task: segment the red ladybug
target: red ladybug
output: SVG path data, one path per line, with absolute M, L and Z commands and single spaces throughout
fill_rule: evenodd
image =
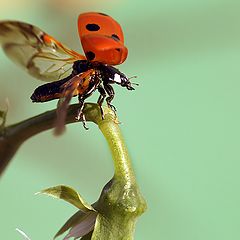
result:
M 120 25 L 112 18 L 106 14 L 94 12 L 79 14 L 78 23 L 78 29 L 81 42 L 85 55 L 81 55 L 65 46 L 61 43 L 35 26 L 26 23 L 15 21 L 4 21 L 0 22 L 0 42 L 4 51 L 8 57 L 28 71 L 29 74 L 41 80 L 51 82 L 38 87 L 31 96 L 32 102 L 44 102 L 56 99 L 62 99 L 58 107 L 57 132 L 59 133 L 63 132 L 67 108 L 72 97 L 78 95 L 79 103 L 79 111 L 77 117 L 78 120 L 82 119 L 85 127 L 85 118 L 82 111 L 85 99 L 87 98 L 97 89 L 100 94 L 98 101 L 100 109 L 105 98 L 108 105 L 115 111 L 115 107 L 111 103 L 114 97 L 114 91 L 111 85 L 115 83 L 130 90 L 134 90 L 129 79 L 121 72 L 111 65 L 117 65 L 123 63 L 127 57 L 128 51 L 124 44 L 124 36 Z

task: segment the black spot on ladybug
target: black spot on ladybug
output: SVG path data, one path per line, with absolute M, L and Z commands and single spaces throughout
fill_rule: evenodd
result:
M 99 13 L 101 12 L 97 13 L 104 16 L 110 16 L 104 13 Z
M 120 41 L 120 37 L 119 39 L 118 35 L 114 34 L 112 34 L 111 38 L 115 40 L 116 41 Z
M 119 52 L 120 52 L 120 48 L 116 48 L 115 50 Z
M 95 58 L 95 54 L 93 52 L 89 51 L 90 52 L 86 52 L 86 56 L 89 61 L 91 61 Z
M 96 24 L 87 24 L 86 27 L 87 30 L 90 31 L 98 31 L 100 28 L 100 26 Z

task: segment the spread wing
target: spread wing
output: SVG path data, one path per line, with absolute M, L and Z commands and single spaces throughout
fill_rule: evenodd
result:
M 55 81 L 70 74 L 72 70 L 72 66 L 74 61 L 81 60 L 86 60 L 85 56 L 81 55 L 74 51 L 68 48 L 58 41 L 37 27 L 26 23 L 15 21 L 0 21 L 0 43 L 4 51 L 8 57 L 16 63 L 24 68 L 31 75 L 38 79 L 45 81 Z
M 72 97 L 82 93 L 85 91 L 85 94 L 91 94 L 96 88 L 95 84 L 92 88 L 91 87 L 88 91 L 89 84 L 84 84 L 84 82 L 90 83 L 88 82 L 92 79 L 91 78 L 95 76 L 95 69 L 91 69 L 83 73 L 77 75 L 63 84 L 60 88 L 62 91 L 59 97 L 61 96 L 61 98 L 59 101 L 57 109 L 57 119 L 55 125 L 55 133 L 56 135 L 60 135 L 64 131 L 65 127 L 65 123 L 67 112 L 68 107 Z M 79 111 L 77 119 L 81 114 L 82 108 L 84 103 L 83 102 L 79 103 Z M 83 120 L 83 123 L 85 127 L 85 120 Z M 80 88 L 79 90 L 79 86 L 81 86 Z

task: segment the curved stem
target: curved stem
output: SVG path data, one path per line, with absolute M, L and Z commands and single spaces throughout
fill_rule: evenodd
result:
M 29 138 L 44 131 L 54 128 L 56 119 L 56 110 L 51 110 L 23 121 L 6 127 L 2 127 L 0 130 L 0 176 L 1 176 L 22 143 Z M 86 103 L 83 110 L 87 121 L 96 122 L 99 117 L 100 113 L 99 112 L 99 108 L 97 104 L 90 103 Z M 67 116 L 66 120 L 66 124 L 77 122 L 75 118 L 76 117 L 79 106 L 78 104 L 74 104 L 69 107 Z
M 109 112 L 106 114 L 105 112 L 105 119 L 97 123 L 100 129 L 108 143 L 109 147 L 111 151 L 114 163 L 115 171 L 114 177 L 117 179 L 122 179 L 120 180 L 125 181 L 132 184 L 135 183 L 135 178 L 134 176 L 130 158 L 128 152 L 127 148 L 124 141 L 117 121 L 115 115 L 111 113 L 113 112 Z
M 97 123 L 104 136 L 107 141 L 112 154 L 115 170 L 114 176 L 110 182 L 105 186 L 95 206 L 99 213 L 96 222 L 94 231 L 91 239 L 96 240 L 100 239 L 109 240 L 113 239 L 120 240 L 132 240 L 134 235 L 135 225 L 137 219 L 146 209 L 146 203 L 139 190 L 132 167 L 130 157 L 118 124 L 116 117 L 112 111 L 107 108 L 106 107 L 104 115 L 104 120 L 100 119 Z

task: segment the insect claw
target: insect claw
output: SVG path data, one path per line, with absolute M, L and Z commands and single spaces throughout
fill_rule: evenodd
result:
M 82 120 L 81 119 L 81 116 L 79 114 L 74 118 L 78 121 Z
M 116 117 L 114 120 L 114 123 L 118 124 L 122 124 L 122 122 L 120 122 Z
M 81 109 L 78 110 L 78 113 L 76 117 L 76 120 L 79 121 L 83 119 L 83 115 L 84 115 L 82 111 L 82 106 Z
M 84 119 L 83 122 L 82 120 L 83 126 L 85 130 L 89 130 L 89 129 L 86 125 L 86 121 Z
M 113 110 L 116 115 L 117 110 L 115 106 L 109 103 L 108 102 L 108 107 L 112 109 L 110 110 Z
M 86 130 L 90 130 L 89 129 L 86 124 L 86 122 L 85 113 L 84 115 L 81 109 L 80 111 L 79 109 L 78 114 L 76 118 L 77 121 L 82 121 L 84 129 Z
M 82 113 L 81 117 L 83 125 L 83 127 L 86 129 L 84 130 L 89 130 L 89 129 L 86 125 L 86 119 L 84 114 Z
M 108 104 L 108 107 L 112 110 L 114 114 L 116 119 L 117 119 L 117 113 L 116 115 L 117 110 L 115 106 L 111 104 Z
M 102 120 L 104 120 L 104 112 L 102 106 L 98 106 L 100 107 L 101 117 L 102 115 Z

